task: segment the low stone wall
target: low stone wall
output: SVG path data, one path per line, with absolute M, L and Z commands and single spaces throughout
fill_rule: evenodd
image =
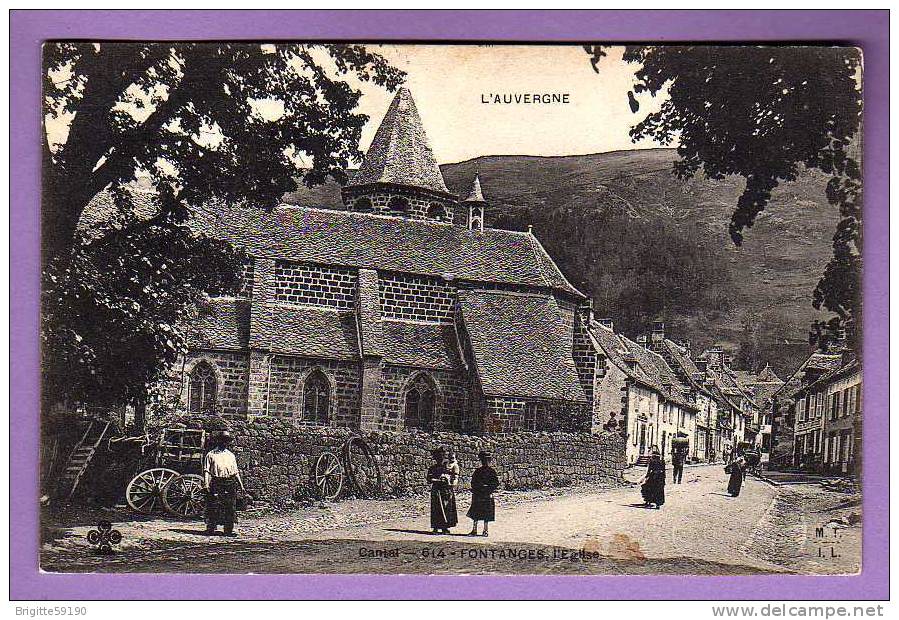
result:
M 625 468 L 624 441 L 618 434 L 606 433 L 598 435 L 548 432 L 526 432 L 483 436 L 405 431 L 401 432 L 363 432 L 363 436 L 375 452 L 381 469 L 385 494 L 396 495 L 424 492 L 427 488 L 425 473 L 431 462 L 430 451 L 440 445 L 455 450 L 462 472 L 461 487 L 468 487 L 473 469 L 479 465 L 476 454 L 484 449 L 494 454 L 494 464 L 504 489 L 519 489 L 619 481 Z M 297 427 L 277 418 L 257 418 L 247 422 L 229 422 L 234 439 L 234 447 L 247 489 L 259 499 L 276 503 L 311 495 L 311 471 L 316 458 L 325 450 L 340 455 L 340 446 L 355 431 L 343 428 L 317 427 Z

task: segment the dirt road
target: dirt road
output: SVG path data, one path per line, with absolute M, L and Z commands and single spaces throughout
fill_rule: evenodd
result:
M 367 503 L 361 500 L 291 513 L 243 519 L 240 539 L 201 537 L 201 524 L 159 520 L 116 525 L 124 534 L 122 550 L 110 558 L 91 555 L 83 540 L 87 526 L 66 529 L 67 536 L 44 546 L 43 563 L 45 570 L 84 571 L 139 571 L 343 573 L 481 573 L 644 574 L 648 573 L 731 574 L 754 572 L 791 572 L 838 573 L 855 572 L 860 564 L 860 527 L 825 528 L 826 544 L 816 534 L 817 528 L 858 508 L 845 498 L 810 486 L 775 487 L 750 478 L 738 499 L 725 494 L 726 476 L 720 466 L 687 468 L 682 485 L 667 485 L 667 502 L 661 510 L 642 508 L 637 488 L 584 488 L 499 495 L 498 520 L 491 528 L 489 538 L 466 536 L 471 524 L 464 516 L 468 498 L 460 497 L 460 524 L 451 536 L 430 534 L 425 497 Z

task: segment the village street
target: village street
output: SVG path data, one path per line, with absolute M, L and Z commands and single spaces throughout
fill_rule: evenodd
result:
M 51 534 L 43 546 L 42 567 L 50 571 L 290 573 L 603 574 L 738 574 L 762 572 L 853 573 L 860 568 L 861 542 L 858 496 L 828 489 L 819 484 L 787 484 L 776 487 L 755 478 L 748 479 L 738 499 L 726 494 L 726 477 L 721 466 L 687 467 L 682 485 L 667 484 L 667 502 L 661 510 L 643 508 L 636 485 L 611 488 L 594 486 L 498 494 L 498 521 L 491 526 L 489 538 L 466 536 L 471 522 L 464 516 L 469 496 L 459 494 L 460 523 L 451 536 L 429 533 L 426 497 L 385 500 L 356 500 L 242 517 L 239 538 L 203 537 L 201 523 L 158 519 L 114 523 L 124 541 L 111 557 L 93 554 L 84 536 L 91 527 L 84 517 L 81 525 L 63 528 L 44 526 Z M 635 469 L 626 474 L 631 483 L 643 474 Z M 824 527 L 828 523 L 842 520 L 845 525 Z M 823 526 L 825 534 L 816 536 L 815 528 Z

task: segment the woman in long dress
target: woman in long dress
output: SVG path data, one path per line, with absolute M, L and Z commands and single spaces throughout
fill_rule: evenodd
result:
M 641 492 L 645 506 L 648 507 L 654 506 L 657 510 L 661 508 L 665 501 L 665 464 L 661 457 L 660 452 L 654 448 L 647 468 L 647 472 L 642 481 Z
M 446 456 L 444 448 L 438 448 L 432 452 L 435 463 L 427 470 L 427 480 L 431 485 L 431 503 L 430 522 L 433 533 L 441 532 L 447 534 L 449 533 L 449 528 L 456 526 L 458 521 L 455 497 L 452 485 L 452 475 L 447 466 Z
M 737 497 L 740 493 L 741 487 L 744 480 L 746 467 L 746 462 L 744 458 L 740 457 L 725 468 L 725 472 L 730 474 L 728 486 L 728 493 L 733 497 Z
M 499 481 L 496 472 L 490 465 L 492 457 L 489 453 L 482 451 L 478 455 L 482 465 L 473 472 L 471 483 L 472 496 L 471 505 L 466 515 L 473 520 L 473 526 L 470 535 L 477 536 L 477 521 L 484 521 L 483 536 L 488 536 L 489 521 L 495 521 L 495 502 L 492 495 L 499 487 Z

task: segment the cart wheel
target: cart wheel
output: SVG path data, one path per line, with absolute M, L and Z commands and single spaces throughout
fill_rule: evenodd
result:
M 206 495 L 203 477 L 195 474 L 185 474 L 174 477 L 165 484 L 162 491 L 162 501 L 165 511 L 174 516 L 192 519 L 200 517 L 204 514 L 206 502 Z
M 153 468 L 140 473 L 131 480 L 126 489 L 126 501 L 133 510 L 145 514 L 150 514 L 162 507 L 162 489 L 171 479 L 179 475 L 177 471 L 166 468 Z
M 376 497 L 381 491 L 382 480 L 380 469 L 372 449 L 361 437 L 353 437 L 344 444 L 344 460 L 349 478 L 358 493 L 362 497 Z
M 313 471 L 313 478 L 316 492 L 320 499 L 334 500 L 339 494 L 343 487 L 344 475 L 343 469 L 337 456 L 330 452 L 324 452 L 316 459 Z

